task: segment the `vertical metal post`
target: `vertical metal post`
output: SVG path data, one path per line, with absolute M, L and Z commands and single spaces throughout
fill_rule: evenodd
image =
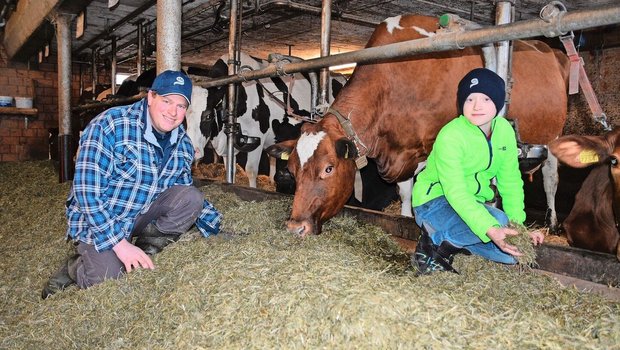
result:
M 332 0 L 322 0 L 321 25 L 321 57 L 325 57 L 330 55 L 331 29 L 331 18 Z M 318 105 L 328 105 L 329 77 L 329 67 L 320 69 L 319 90 Z
M 227 148 L 226 152 L 228 161 L 226 175 L 226 181 L 229 183 L 234 183 L 234 179 L 236 164 L 234 149 L 234 143 L 233 139 L 235 131 L 236 119 L 236 87 L 234 83 L 228 85 L 228 94 L 227 105 L 228 123 L 225 129 L 227 136 Z M 229 40 L 228 58 L 228 75 L 236 75 L 237 71 L 236 52 L 237 25 L 239 2 L 238 0 L 230 0 L 230 7 Z
M 59 128 L 60 168 L 59 181 L 62 183 L 73 179 L 74 164 L 73 163 L 71 125 L 71 35 L 70 24 L 73 16 L 65 14 L 56 13 L 52 15 L 52 21 L 55 25 L 56 29 L 57 47 L 58 83 L 58 108 Z
M 142 72 L 143 70 L 142 63 L 143 57 L 143 53 L 144 47 L 143 49 L 144 42 L 143 23 L 143 19 L 140 19 L 137 23 L 137 57 L 136 61 L 137 67 L 137 73 L 138 77 Z
M 116 95 L 116 83 L 117 63 L 117 39 L 115 36 L 111 36 L 111 93 L 112 95 Z
M 82 96 L 84 88 L 84 79 L 83 64 L 81 63 L 79 63 L 79 78 L 80 76 L 79 83 L 79 96 Z
M 182 0 L 157 0 L 157 28 L 156 45 L 157 49 L 156 58 L 157 69 L 156 70 L 158 74 L 166 70 L 181 70 L 181 35 L 182 13 Z
M 92 52 L 91 70 L 92 86 L 92 100 L 96 100 L 97 95 L 96 91 L 96 87 L 98 82 L 97 59 L 97 56 L 99 48 L 97 47 L 93 47 Z
M 497 73 L 506 83 L 507 92 L 509 92 L 510 84 L 509 80 L 510 52 L 510 41 L 501 41 L 496 43 L 497 47 Z M 496 6 L 496 25 L 506 24 L 512 22 L 512 3 L 509 1 L 499 1 Z M 506 107 L 501 110 L 501 114 L 504 114 Z M 509 94 L 506 95 L 507 99 L 509 99 Z

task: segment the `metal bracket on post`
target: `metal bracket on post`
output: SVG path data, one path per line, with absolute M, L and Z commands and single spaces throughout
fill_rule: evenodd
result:
M 562 2 L 558 1 L 552 1 L 543 7 L 540 12 L 539 15 L 541 19 L 548 23 L 552 23 L 555 27 L 543 34 L 547 37 L 556 37 L 567 33 L 561 31 L 560 27 L 563 16 L 566 14 L 567 10 L 565 6 Z
M 583 60 L 578 54 L 573 41 L 575 35 L 571 32 L 570 34 L 561 36 L 560 39 L 570 60 L 569 87 L 569 94 L 575 94 L 579 92 L 580 85 L 593 116 L 594 121 L 601 124 L 606 132 L 612 130 L 606 115 L 602 109 L 586 73 Z

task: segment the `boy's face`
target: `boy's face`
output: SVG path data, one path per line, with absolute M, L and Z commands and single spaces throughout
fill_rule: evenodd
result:
M 463 106 L 463 115 L 473 124 L 480 127 L 486 132 L 490 126 L 492 119 L 496 116 L 497 112 L 495 105 L 491 99 L 485 94 L 475 92 L 477 93 L 471 93 L 466 99 Z
M 148 107 L 153 127 L 158 131 L 162 133 L 170 132 L 182 123 L 186 114 L 188 106 L 188 102 L 182 95 L 172 94 L 164 96 L 159 95 L 153 91 L 149 91 L 148 96 Z

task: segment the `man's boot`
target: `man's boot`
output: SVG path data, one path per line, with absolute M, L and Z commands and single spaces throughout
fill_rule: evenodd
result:
M 180 238 L 180 234 L 167 234 L 160 231 L 153 223 L 149 223 L 146 227 L 137 238 L 134 244 L 136 246 L 143 250 L 147 255 L 153 255 L 162 251 L 164 247 L 173 242 L 175 242 Z
M 77 260 L 80 256 L 79 254 L 75 254 L 67 259 L 61 266 L 49 279 L 43 289 L 41 296 L 43 299 L 47 299 L 51 295 L 63 290 L 72 285 L 76 283 L 76 278 Z

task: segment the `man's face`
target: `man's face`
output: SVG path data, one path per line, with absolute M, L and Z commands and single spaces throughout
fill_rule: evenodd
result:
M 153 127 L 158 131 L 162 133 L 170 132 L 182 123 L 186 114 L 188 106 L 188 102 L 182 95 L 174 94 L 162 96 L 153 91 L 149 91 L 148 96 L 148 107 Z

